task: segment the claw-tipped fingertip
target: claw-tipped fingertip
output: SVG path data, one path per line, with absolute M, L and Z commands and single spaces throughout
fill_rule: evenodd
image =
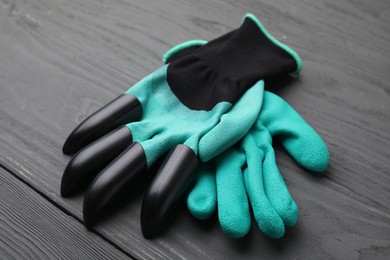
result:
M 88 145 L 77 153 L 68 163 L 64 171 L 61 182 L 61 195 L 64 197 L 68 197 L 87 187 L 87 186 L 95 177 L 100 172 L 112 161 L 132 143 L 132 136 L 128 127 L 122 126 L 106 135 L 103 137 Z
M 100 109 L 88 117 L 73 130 L 64 143 L 62 150 L 64 154 L 70 155 L 74 154 L 87 145 L 100 138 L 106 134 L 122 125 L 124 125 L 130 122 L 136 121 L 140 119 L 142 115 L 142 106 L 138 99 L 134 96 L 129 94 L 122 94 Z
M 93 193 L 95 192 L 88 192 L 85 197 L 84 199 L 83 210 L 83 214 L 84 224 L 87 229 L 90 229 L 95 221 L 100 210 L 101 210 L 101 206 L 102 204 L 97 202 L 96 200 L 99 196 L 100 195 Z
M 144 196 L 141 212 L 141 228 L 144 237 L 148 239 L 153 238 L 164 230 L 172 217 L 176 203 L 180 197 L 187 188 L 190 183 L 198 165 L 198 160 L 197 156 L 192 149 L 185 145 L 178 145 L 172 149 L 159 169 L 155 177 Z
M 90 226 L 97 218 L 103 210 L 114 204 L 121 198 L 125 192 L 129 191 L 136 182 L 143 176 L 146 171 L 146 159 L 144 151 L 142 147 L 139 143 L 133 143 L 118 156 L 94 178 L 85 194 L 83 209 L 84 220 L 86 226 Z

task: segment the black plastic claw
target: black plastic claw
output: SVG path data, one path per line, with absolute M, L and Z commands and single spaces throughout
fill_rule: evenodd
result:
M 85 188 L 101 170 L 102 170 L 132 143 L 132 135 L 130 130 L 127 126 L 122 126 L 90 144 L 78 152 L 69 162 L 64 171 L 61 182 L 61 196 L 66 197 L 71 196 Z
M 176 145 L 167 156 L 165 160 L 162 164 L 154 179 L 145 194 L 142 205 L 141 214 L 141 228 L 144 237 L 148 239 L 152 238 L 162 232 L 165 227 L 166 227 L 172 212 L 172 209 L 180 197 L 190 184 L 198 165 L 198 158 L 192 149 L 184 145 Z
M 84 218 L 84 224 L 88 229 L 93 223 L 102 209 L 112 203 L 119 195 L 124 193 L 135 182 L 139 180 L 146 171 L 147 167 L 145 154 L 142 146 L 138 143 L 134 143 L 124 151 L 110 164 L 100 172 L 89 187 L 85 195 L 84 200 L 83 212 Z
M 120 126 L 140 119 L 142 115 L 142 108 L 141 104 L 136 97 L 126 94 L 122 94 L 84 120 L 78 127 L 76 127 L 68 137 L 65 142 L 62 149 L 64 154 L 74 154 L 87 145 Z

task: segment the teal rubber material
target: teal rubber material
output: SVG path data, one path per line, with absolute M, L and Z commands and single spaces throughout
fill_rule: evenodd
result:
M 166 76 L 167 66 L 170 65 L 165 65 L 140 81 L 125 93 L 136 96 L 141 103 L 143 108 L 143 116 L 140 121 L 128 124 L 127 127 L 131 130 L 134 142 L 139 142 L 143 148 L 145 152 L 148 167 L 158 158 L 172 147 L 178 144 L 184 144 L 191 148 L 203 162 L 210 160 L 230 147 L 242 138 L 249 130 L 259 115 L 262 103 L 262 99 L 264 88 L 264 81 L 259 81 L 252 87 L 233 105 L 227 102 L 220 102 L 210 111 L 191 110 L 180 102 L 171 90 L 167 82 Z
M 216 210 L 217 202 L 216 184 L 216 180 L 215 169 L 214 164 L 210 163 L 204 163 L 199 166 L 197 172 L 196 179 L 195 183 L 196 183 L 191 192 L 191 196 L 187 197 L 188 208 L 191 214 L 195 217 L 202 220 L 210 218 Z
M 311 127 L 284 101 L 271 93 L 267 93 L 264 98 L 265 103 L 260 116 L 255 124 L 240 144 L 232 148 L 211 162 L 202 165 L 198 170 L 196 184 L 187 198 L 188 209 L 195 218 L 202 219 L 208 219 L 218 207 L 218 214 L 221 226 L 224 232 L 233 237 L 242 237 L 249 231 L 251 223 L 249 205 L 251 205 L 257 222 L 260 228 L 267 236 L 275 238 L 282 237 L 285 232 L 285 226 L 292 226 L 296 224 L 298 216 L 298 210 L 297 206 L 291 197 L 278 170 L 272 145 L 272 136 L 278 137 L 284 146 L 300 165 L 310 170 L 320 172 L 325 170 L 329 161 L 329 156 L 327 148 L 321 139 Z M 297 53 L 270 35 L 255 16 L 248 14 L 242 19 L 252 19 L 270 40 L 293 56 L 297 64 L 297 70 L 292 74 L 298 74 L 302 68 L 302 62 Z M 171 56 L 176 54 L 188 47 L 201 46 L 208 42 L 200 40 L 193 40 L 173 46 L 164 56 L 163 61 L 167 62 Z
M 249 231 L 251 223 L 249 205 L 251 205 L 255 218 L 261 231 L 266 235 L 272 238 L 281 238 L 285 232 L 285 226 L 292 226 L 296 224 L 298 217 L 298 208 L 288 191 L 276 164 L 275 155 L 272 145 L 272 137 L 278 139 L 291 156 L 303 167 L 314 172 L 324 172 L 329 164 L 329 155 L 327 147 L 315 130 L 307 124 L 301 116 L 281 98 L 265 90 L 263 105 L 259 118 L 239 144 L 233 147 L 198 170 L 198 179 L 196 184 L 187 199 L 187 206 L 193 216 L 200 219 L 208 219 L 218 207 L 218 216 L 222 230 L 227 234 L 236 238 L 244 236 Z M 211 177 L 214 171 L 215 178 Z

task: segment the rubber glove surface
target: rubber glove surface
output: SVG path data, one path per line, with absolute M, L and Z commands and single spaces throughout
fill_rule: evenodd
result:
M 189 194 L 187 201 L 188 208 L 192 215 L 199 219 L 209 218 L 218 208 L 218 217 L 222 230 L 227 234 L 233 237 L 242 237 L 249 231 L 251 223 L 250 210 L 250 204 L 255 218 L 261 231 L 266 235 L 272 238 L 281 238 L 285 232 L 285 226 L 294 226 L 298 218 L 298 207 L 292 198 L 276 165 L 275 155 L 272 145 L 272 137 L 276 138 L 296 161 L 301 166 L 313 172 L 324 172 L 329 162 L 329 154 L 326 145 L 312 127 L 310 127 L 298 113 L 282 99 L 274 94 L 266 91 L 264 97 L 263 106 L 259 118 L 241 142 L 209 163 L 198 168 L 197 181 L 195 186 Z
M 116 99 L 83 121 L 68 137 L 62 151 L 67 154 L 77 153 L 68 164 L 64 172 L 61 185 L 61 195 L 69 196 L 89 185 L 84 200 L 84 221 L 88 227 L 102 209 L 113 201 L 141 176 L 162 155 L 172 148 L 179 147 L 178 153 L 171 153 L 161 174 L 157 174 L 145 196 L 142 211 L 142 229 L 148 234 L 160 225 L 154 216 L 163 216 L 168 209 L 176 189 L 168 189 L 186 182 L 193 173 L 198 160 L 205 162 L 220 154 L 238 141 L 247 133 L 258 117 L 263 100 L 264 78 L 300 71 L 300 59 L 296 53 L 270 36 L 254 15 L 245 15 L 241 27 L 202 46 L 192 53 L 160 68 L 136 84 Z M 192 166 L 185 168 L 171 165 L 186 165 Z

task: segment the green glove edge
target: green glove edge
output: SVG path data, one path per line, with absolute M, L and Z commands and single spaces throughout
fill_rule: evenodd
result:
M 295 60 L 297 64 L 297 68 L 295 72 L 291 73 L 294 75 L 298 75 L 302 69 L 302 61 L 298 54 L 292 49 L 275 38 L 268 32 L 262 24 L 257 18 L 256 16 L 250 13 L 248 13 L 243 17 L 243 21 L 246 19 L 250 19 L 254 21 L 262 32 L 269 38 L 269 40 L 273 42 L 273 43 L 281 48 L 290 54 Z
M 162 60 L 164 63 L 165 64 L 167 63 L 170 57 L 183 50 L 184 49 L 195 46 L 202 46 L 206 44 L 207 42 L 206 40 L 194 39 L 195 40 L 190 40 L 176 45 L 170 49 L 163 55 Z

